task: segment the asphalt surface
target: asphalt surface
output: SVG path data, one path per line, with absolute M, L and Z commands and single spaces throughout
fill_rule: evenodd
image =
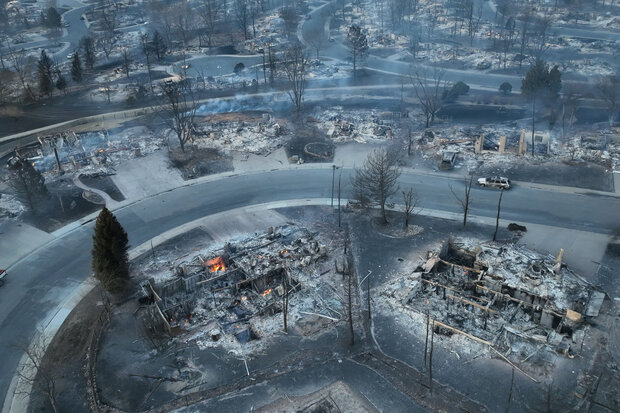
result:
M 238 175 L 180 188 L 146 199 L 116 211 L 117 217 L 128 233 L 131 245 L 138 245 L 167 230 L 207 215 L 240 207 L 281 200 L 330 197 L 331 191 L 331 169 L 304 169 Z M 90 275 L 90 251 L 93 224 L 89 223 L 77 228 L 36 251 L 10 268 L 10 277 L 0 291 L 0 349 L 0 363 L 3 367 L 0 379 L 0 393 L 4 398 L 21 355 L 13 346 L 21 340 L 32 337 L 38 324 L 52 316 L 54 311 L 80 283 Z M 620 221 L 620 198 L 589 196 L 516 187 L 503 195 L 502 218 L 524 223 L 528 222 L 605 233 Z M 415 184 L 423 208 L 459 212 L 449 188 L 450 184 L 459 189 L 464 183 L 460 180 L 428 175 L 402 175 L 401 186 Z M 476 188 L 471 192 L 474 203 L 471 214 L 495 217 L 499 192 L 493 190 Z M 343 180 L 346 186 L 344 192 L 348 196 L 350 170 L 345 170 Z
M 55 43 L 63 43 L 65 47 L 50 56 L 57 61 L 65 60 L 67 55 L 75 52 L 79 47 L 80 40 L 84 37 L 88 35 L 88 29 L 85 23 L 81 18 L 88 8 L 93 6 L 86 5 L 76 0 L 64 0 L 57 5 L 60 7 L 71 7 L 72 9 L 62 14 L 62 23 L 68 23 L 68 27 L 63 31 L 63 35 Z M 51 40 L 40 40 L 31 42 L 12 44 L 11 46 L 17 49 L 29 49 L 37 47 L 45 48 L 53 44 Z

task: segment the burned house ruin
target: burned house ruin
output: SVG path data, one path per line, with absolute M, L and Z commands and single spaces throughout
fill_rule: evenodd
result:
M 156 334 L 164 333 L 168 336 L 175 336 L 191 331 L 208 332 L 213 341 L 219 340 L 222 334 L 234 335 L 239 342 L 246 342 L 258 338 L 259 334 L 252 329 L 251 322 L 254 317 L 269 316 L 285 311 L 289 294 L 294 294 L 303 287 L 297 275 L 311 264 L 321 260 L 326 256 L 326 248 L 320 244 L 308 230 L 293 225 L 269 229 L 266 233 L 239 242 L 228 243 L 213 256 L 207 259 L 200 256 L 175 268 L 173 279 L 158 284 L 151 279 L 142 285 L 143 295 L 141 302 L 150 304 L 148 312 L 143 319 L 148 330 Z
M 586 324 L 598 314 L 605 295 L 562 264 L 563 250 L 556 259 L 550 256 L 542 256 L 521 246 L 495 243 L 477 243 L 467 240 L 450 240 L 444 243 L 439 251 L 429 252 L 426 261 L 384 293 L 396 299 L 406 308 L 417 313 L 432 324 L 437 332 L 447 335 L 460 334 L 490 347 L 523 363 L 544 347 L 572 358 L 583 343 Z

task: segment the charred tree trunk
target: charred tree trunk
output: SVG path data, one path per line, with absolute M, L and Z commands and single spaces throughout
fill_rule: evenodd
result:
M 424 365 L 426 368 L 427 364 L 428 344 L 429 328 L 429 313 L 427 310 L 426 319 L 426 335 L 425 339 L 424 358 Z
M 497 234 L 498 230 L 500 214 L 501 210 L 501 203 L 504 190 L 502 189 L 500 192 L 500 196 L 499 198 L 497 211 L 496 222 L 495 231 L 493 237 L 493 241 L 496 241 Z
M 285 269 L 283 280 L 284 293 L 283 296 L 283 317 L 284 331 L 288 333 L 288 328 L 287 319 L 288 315 L 289 295 L 288 274 Z
M 350 346 L 353 346 L 355 343 L 353 323 L 352 304 L 352 272 L 349 272 L 348 277 L 348 286 L 347 290 L 348 300 L 348 308 L 350 340 Z
M 432 396 L 433 384 L 432 370 L 433 364 L 433 360 L 434 340 L 434 324 L 431 330 L 431 342 L 429 358 L 429 385 L 430 393 Z

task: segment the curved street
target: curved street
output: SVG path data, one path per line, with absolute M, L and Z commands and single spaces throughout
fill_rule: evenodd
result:
M 313 198 L 330 198 L 332 168 L 303 167 L 291 170 L 280 170 L 242 175 L 232 174 L 181 187 L 134 203 L 119 209 L 115 213 L 129 235 L 131 245 L 136 246 L 166 231 L 202 217 L 231 209 L 269 202 Z M 0 364 L 4 367 L 0 382 L 0 393 L 5 397 L 22 353 L 13 346 L 22 338 L 30 338 L 40 323 L 54 315 L 59 307 L 67 298 L 90 274 L 90 252 L 93 223 L 89 222 L 60 236 L 29 255 L 10 268 L 11 279 L 3 288 L 0 303 L 0 331 L 12 333 L 0 335 L 0 346 L 5 350 L 0 355 Z M 502 219 L 525 223 L 534 223 L 606 234 L 620 220 L 620 198 L 593 196 L 516 186 L 503 197 Z M 421 207 L 428 210 L 459 212 L 448 185 L 458 188 L 464 183 L 459 179 L 406 172 L 401 176 L 401 185 L 414 184 L 420 196 Z M 486 217 L 495 217 L 498 191 L 475 188 L 472 193 L 474 201 L 471 214 Z M 350 170 L 345 170 L 343 181 L 345 185 L 344 195 L 348 195 Z

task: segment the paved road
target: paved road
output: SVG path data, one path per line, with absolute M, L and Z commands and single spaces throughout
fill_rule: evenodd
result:
M 246 175 L 237 175 L 177 189 L 143 200 L 117 211 L 118 219 L 127 230 L 131 245 L 138 245 L 165 231 L 201 217 L 234 208 L 280 200 L 330 197 L 331 169 L 312 169 L 307 167 L 290 171 L 276 171 Z M 92 223 L 77 228 L 40 249 L 10 268 L 10 278 L 0 291 L 0 363 L 3 367 L 0 378 L 0 394 L 5 396 L 21 354 L 12 346 L 22 338 L 30 338 L 40 322 L 51 317 L 54 311 L 89 274 Z M 620 198 L 589 196 L 516 187 L 504 195 L 502 213 L 503 218 L 525 223 L 529 222 L 605 233 L 620 221 Z M 423 208 L 459 212 L 447 185 L 458 187 L 463 181 L 439 176 L 404 174 L 400 185 L 415 184 Z M 493 217 L 496 213 L 497 191 L 475 188 L 472 197 L 476 200 L 471 214 Z M 348 188 L 350 170 L 345 170 L 343 180 Z
M 82 38 L 88 34 L 88 29 L 85 24 L 80 18 L 90 6 L 85 5 L 77 0 L 65 0 L 58 4 L 62 6 L 66 5 L 73 8 L 62 15 L 62 19 L 63 23 L 68 23 L 69 27 L 63 31 L 63 36 L 57 42 L 64 43 L 67 47 L 51 55 L 52 58 L 59 62 L 65 60 L 67 55 L 76 51 L 79 47 L 79 43 Z M 17 44 L 12 46 L 20 49 L 29 49 L 37 47 L 48 47 L 51 43 L 50 39 Z M 2 48 L 0 52 L 5 51 Z

